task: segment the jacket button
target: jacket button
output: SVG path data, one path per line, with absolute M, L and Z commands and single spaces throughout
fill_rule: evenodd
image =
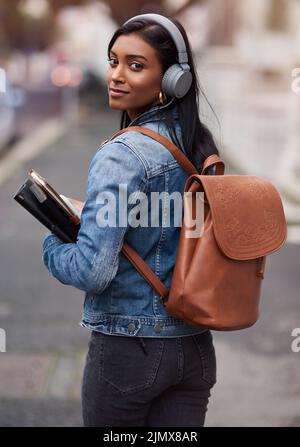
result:
M 129 332 L 133 332 L 136 328 L 135 324 L 133 323 L 129 323 L 128 326 L 128 330 Z
M 156 332 L 160 332 L 161 330 L 162 329 L 160 324 L 158 323 L 157 322 L 154 326 L 154 331 Z

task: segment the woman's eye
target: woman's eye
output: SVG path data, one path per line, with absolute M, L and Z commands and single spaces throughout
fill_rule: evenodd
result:
M 138 68 L 138 69 L 143 67 L 142 64 L 135 62 L 134 62 L 130 65 L 134 65 L 133 64 L 140 66 L 136 68 Z
M 138 66 L 134 69 L 139 69 L 143 67 L 143 65 L 139 63 L 135 62 L 134 62 L 130 64 L 130 66 L 135 65 L 136 65 Z M 117 63 L 117 60 L 115 58 L 111 58 L 109 60 L 108 58 L 108 62 L 111 64 L 109 65 L 113 65 Z
M 114 62 L 111 62 L 115 60 L 114 58 L 110 58 L 108 59 L 107 59 L 110 64 Z

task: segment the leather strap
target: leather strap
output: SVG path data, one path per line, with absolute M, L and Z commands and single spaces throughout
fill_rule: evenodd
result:
M 125 132 L 132 131 L 136 131 L 148 136 L 153 139 L 159 142 L 169 150 L 186 172 L 191 175 L 199 173 L 195 167 L 179 148 L 167 138 L 152 130 L 141 126 L 129 126 L 129 127 L 122 129 L 116 133 L 109 139 L 104 142 L 110 141 Z M 166 299 L 169 293 L 169 291 L 152 270 L 134 249 L 126 242 L 124 242 L 122 248 L 122 252 L 144 278 L 154 289 L 160 298 Z M 214 154 L 205 159 L 201 174 L 205 172 L 208 167 L 217 164 L 217 173 L 221 175 L 224 173 L 224 164 L 218 155 Z M 164 304 L 163 299 L 162 302 Z
M 213 154 L 206 158 L 202 168 L 201 175 L 205 175 L 205 171 L 210 167 L 214 165 L 216 165 L 216 174 L 219 175 L 224 175 L 225 167 L 224 163 L 217 154 Z
M 110 140 L 111 140 L 117 136 L 122 134 L 122 133 L 130 131 L 134 131 L 139 132 L 157 141 L 167 148 L 172 154 L 187 173 L 191 175 L 194 174 L 198 174 L 198 170 L 196 168 L 180 149 L 166 137 L 150 129 L 140 126 L 129 126 L 129 127 L 122 129 L 111 137 Z
M 155 273 L 152 270 L 145 262 L 130 245 L 125 241 L 122 248 L 123 253 L 134 266 L 137 270 L 144 278 L 155 290 L 157 294 L 161 297 L 167 297 L 169 292 L 169 291 L 159 279 Z

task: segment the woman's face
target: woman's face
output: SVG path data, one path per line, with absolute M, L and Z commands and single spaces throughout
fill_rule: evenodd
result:
M 150 105 L 159 104 L 159 93 L 161 89 L 161 82 L 163 74 L 161 65 L 153 48 L 135 33 L 130 33 L 132 34 L 119 36 L 112 47 L 109 56 L 109 66 L 106 77 L 109 97 L 109 107 L 120 110 L 126 110 L 131 120 L 147 109 Z M 119 96 L 113 96 L 111 89 L 121 90 L 126 93 Z

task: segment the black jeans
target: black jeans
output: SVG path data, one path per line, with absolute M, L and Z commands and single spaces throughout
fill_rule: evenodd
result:
M 84 426 L 101 427 L 106 426 L 128 426 L 165 427 L 169 426 L 186 427 L 198 427 L 203 426 L 211 389 L 216 381 L 216 359 L 211 332 L 206 330 L 203 334 L 173 338 L 145 338 L 108 335 L 93 331 L 90 339 L 83 376 L 81 393 L 83 420 Z

